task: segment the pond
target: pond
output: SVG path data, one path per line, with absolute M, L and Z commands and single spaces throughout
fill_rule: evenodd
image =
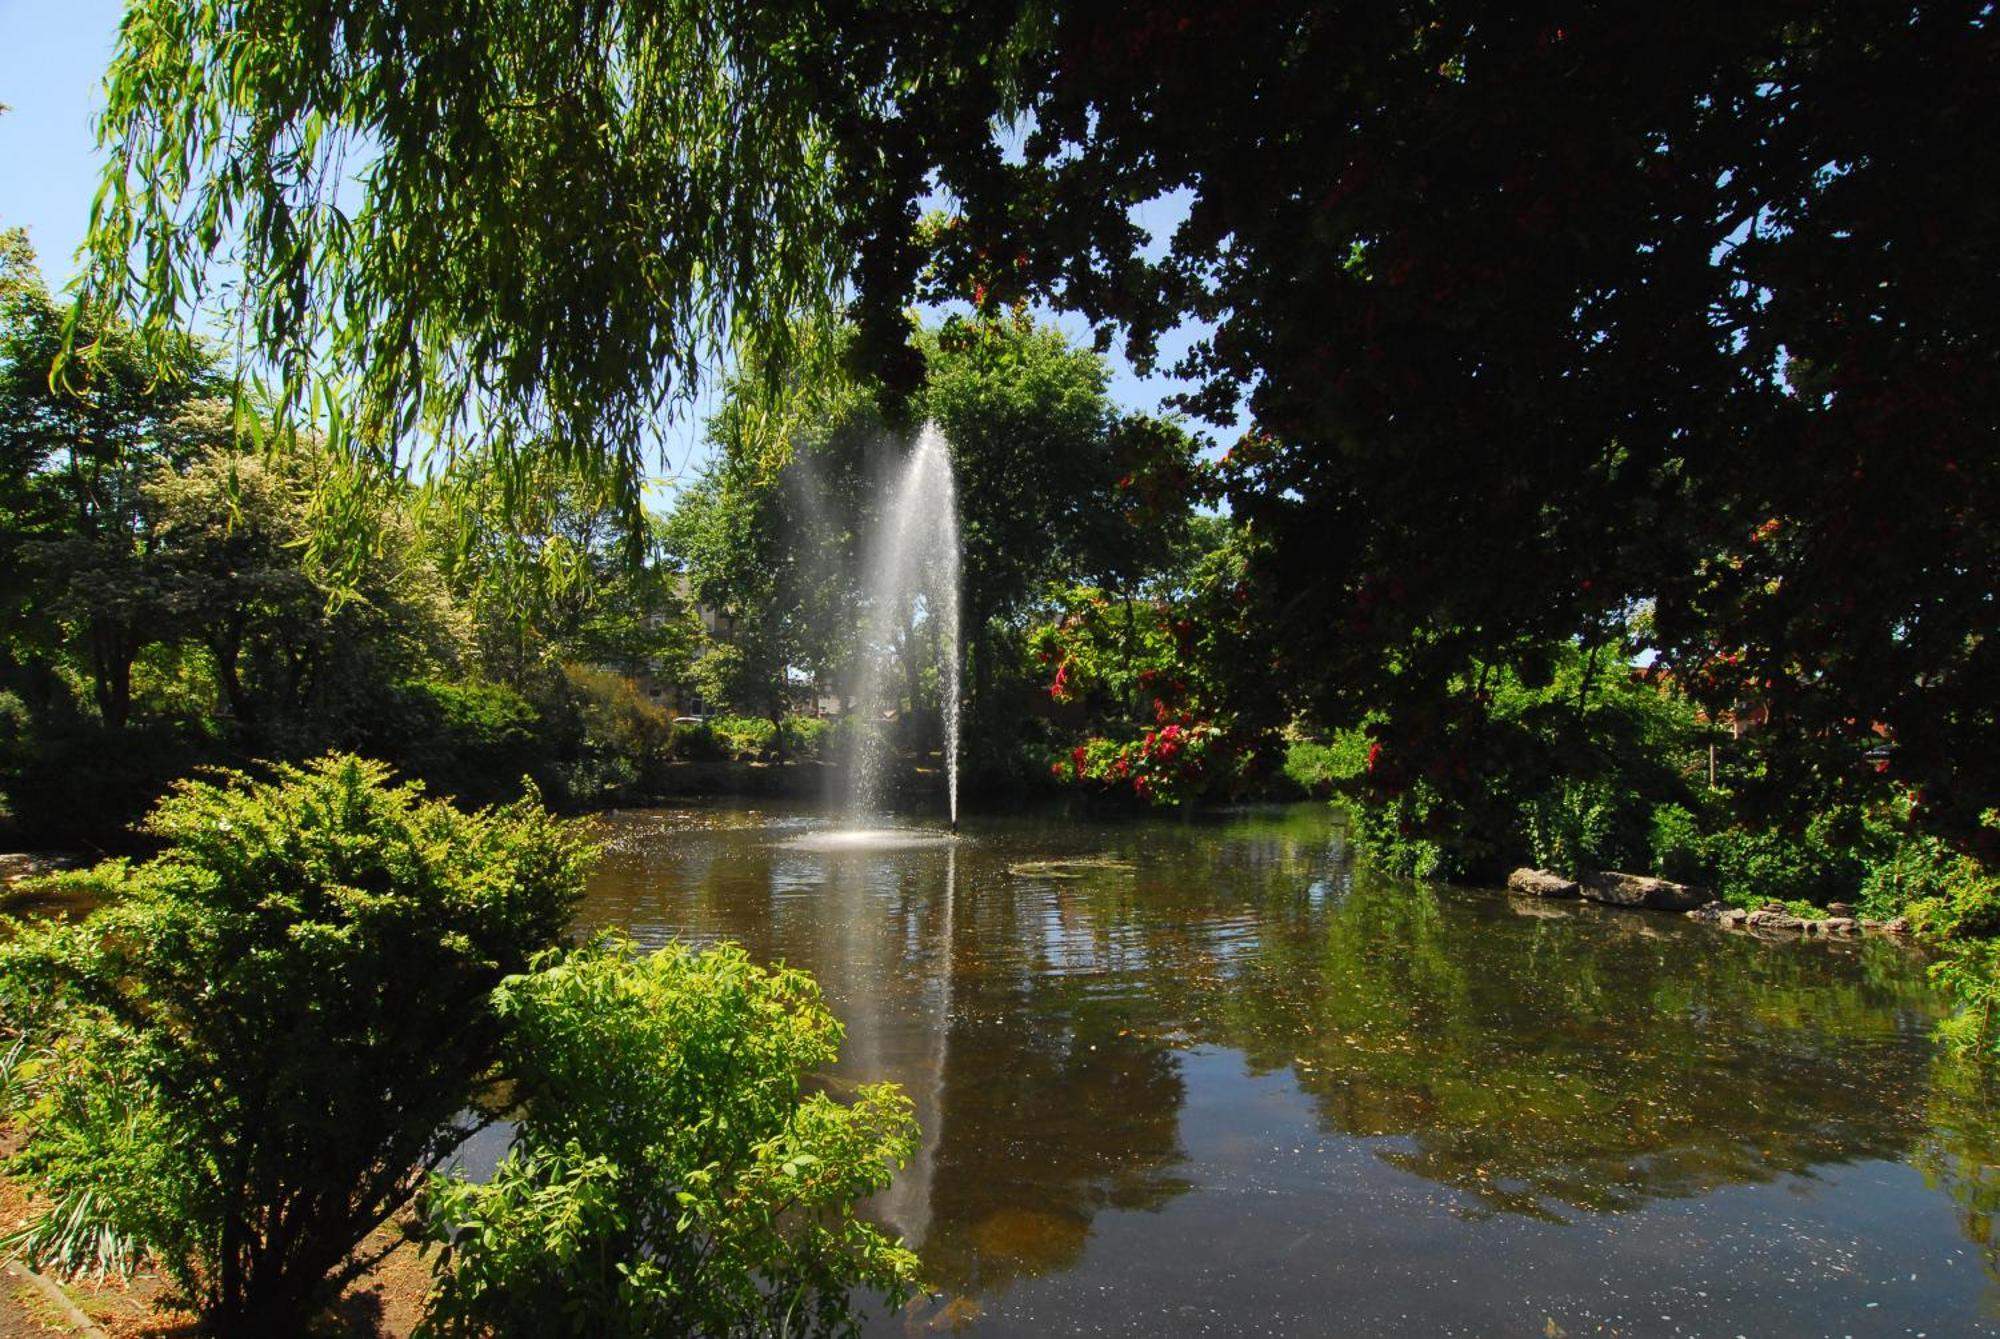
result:
M 729 938 L 815 973 L 848 1031 L 835 1085 L 891 1078 L 910 1092 L 925 1132 L 921 1154 L 871 1210 L 917 1248 L 938 1295 L 869 1324 L 879 1334 L 1884 1334 L 2000 1333 L 1989 1211 L 2000 1201 L 1993 1093 L 1936 1055 L 1928 1034 L 1942 1007 L 1912 951 L 1888 942 L 1764 942 L 1666 915 L 1378 881 L 1353 867 L 1338 822 L 1320 806 L 1113 826 L 1034 818 L 971 820 L 962 840 L 842 841 L 810 810 L 720 806 L 613 816 L 583 920 L 627 927 L 643 942 Z

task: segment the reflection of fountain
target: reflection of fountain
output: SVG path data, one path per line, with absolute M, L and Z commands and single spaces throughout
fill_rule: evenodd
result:
M 878 734 L 884 707 L 895 695 L 888 690 L 884 662 L 898 647 L 906 662 L 914 657 L 919 615 L 928 625 L 939 652 L 939 692 L 949 812 L 955 827 L 957 815 L 960 632 L 959 625 L 960 556 L 956 494 L 947 444 L 934 424 L 925 424 L 901 473 L 888 491 L 879 529 L 870 546 L 865 593 L 867 606 L 857 698 L 863 726 L 852 744 L 849 808 L 856 814 L 880 812 L 885 806 L 885 783 L 893 749 Z
M 875 1201 L 877 1212 L 896 1225 L 907 1242 L 918 1243 L 927 1239 L 931 1225 L 937 1152 L 943 1137 L 945 1086 L 952 1014 L 957 848 L 948 846 L 943 893 L 941 951 L 937 960 L 937 990 L 921 1009 L 919 1028 L 929 1041 L 916 1072 L 899 1077 L 918 1112 L 923 1135 L 916 1157 Z

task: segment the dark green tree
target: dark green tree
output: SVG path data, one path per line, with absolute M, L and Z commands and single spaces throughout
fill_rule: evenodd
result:
M 9 276 L 0 295 L 0 507 L 5 509 L 6 643 L 11 677 L 44 687 L 31 695 L 48 703 L 50 664 L 71 655 L 89 680 L 98 718 L 110 729 L 123 728 L 132 713 L 132 667 L 146 644 L 168 632 L 155 574 L 148 560 L 156 539 L 145 487 L 159 471 L 172 469 L 231 433 L 226 410 L 219 424 L 202 406 L 222 386 L 216 359 L 193 340 L 179 336 L 150 340 L 115 318 L 88 327 L 89 349 L 54 371 L 67 323 L 79 313 L 55 302 L 42 283 L 24 239 L 9 233 L 3 264 Z

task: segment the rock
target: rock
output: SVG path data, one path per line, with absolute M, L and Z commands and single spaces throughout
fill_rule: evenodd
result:
M 1841 902 L 1833 902 L 1828 904 L 1826 909 L 1830 917 L 1837 919 L 1852 919 L 1855 915 L 1855 909 L 1852 904 Z
M 1882 924 L 1883 933 L 1900 936 L 1908 936 L 1911 932 L 1911 925 L 1906 917 L 1898 916 Z
M 1647 908 L 1685 912 L 1704 905 L 1711 899 L 1706 891 L 1658 878 L 1614 872 L 1592 872 L 1582 880 L 1582 896 L 1609 905 Z
M 1578 896 L 1580 889 L 1577 883 L 1552 872 L 1523 867 L 1515 870 L 1508 877 L 1507 886 L 1510 891 L 1537 897 L 1569 898 Z
M 1727 903 L 1718 900 L 1714 900 L 1685 913 L 1688 919 L 1702 923 L 1717 924 L 1724 923 L 1725 918 L 1732 909 Z
M 1752 929 L 1799 932 L 1805 924 L 1801 919 L 1782 910 L 1772 910 L 1768 906 L 1748 914 L 1745 924 Z
M 1738 929 L 1743 928 L 1746 924 L 1749 913 L 1745 909 L 1732 907 L 1722 914 L 1720 923 L 1727 928 Z
M 1850 936 L 1859 932 L 1859 922 L 1851 916 L 1832 916 L 1822 923 L 1826 934 L 1842 936 Z

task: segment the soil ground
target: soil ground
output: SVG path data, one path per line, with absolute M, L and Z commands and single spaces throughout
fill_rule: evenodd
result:
M 350 1286 L 320 1332 L 332 1339 L 405 1339 L 415 1327 L 430 1283 L 430 1261 L 420 1258 L 414 1245 L 403 1244 Z M 189 1339 L 197 1333 L 188 1314 L 163 1308 L 160 1301 L 170 1289 L 158 1273 L 143 1271 L 128 1281 L 63 1280 L 69 1298 L 112 1339 Z M 0 1339 L 40 1339 L 77 1333 L 65 1316 L 31 1283 L 0 1273 Z M 0 1235 L 24 1223 L 33 1203 L 18 1182 L 0 1176 Z

